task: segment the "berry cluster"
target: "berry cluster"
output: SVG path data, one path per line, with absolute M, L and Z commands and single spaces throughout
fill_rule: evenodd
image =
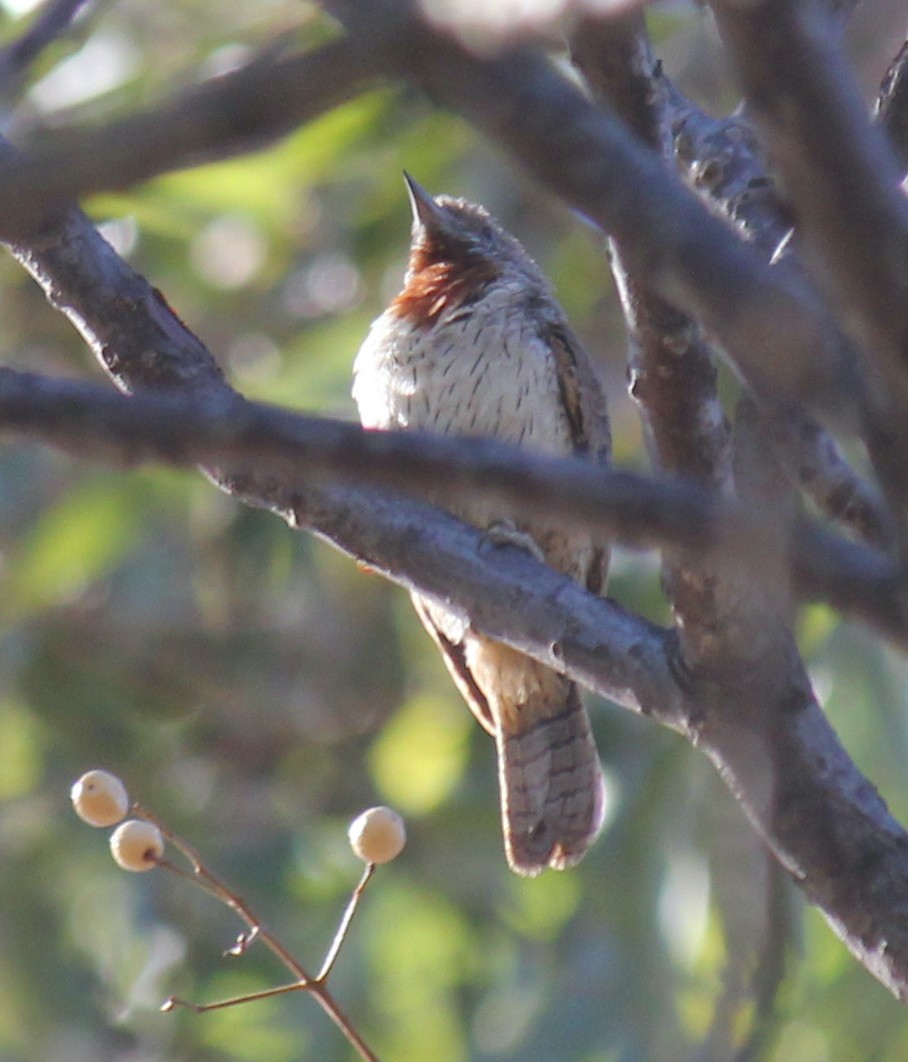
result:
M 131 800 L 123 781 L 106 770 L 96 769 L 85 773 L 71 788 L 71 799 L 77 815 L 90 825 L 103 828 L 117 826 L 110 838 L 111 854 L 118 865 L 125 870 L 140 873 L 160 866 L 190 881 L 234 910 L 248 926 L 225 955 L 241 956 L 255 940 L 263 942 L 296 978 L 292 984 L 213 1003 L 195 1004 L 171 996 L 160 1008 L 167 1012 L 178 1006 L 201 1012 L 299 990 L 313 995 L 364 1060 L 375 1057 L 334 1001 L 326 984 L 364 891 L 377 865 L 388 863 L 402 852 L 406 839 L 405 823 L 398 813 L 383 805 L 363 811 L 350 825 L 348 835 L 353 853 L 366 864 L 364 873 L 352 895 L 318 975 L 312 978 L 256 916 L 246 901 L 214 875 L 190 845 L 168 829 L 151 812 Z M 165 855 L 167 844 L 176 849 L 189 865 L 186 869 L 170 861 Z
M 103 828 L 119 824 L 110 839 L 111 852 L 116 863 L 123 869 L 134 872 L 147 871 L 159 864 L 164 854 L 165 842 L 161 828 L 146 817 L 124 820 L 130 808 L 128 792 L 120 777 L 101 769 L 94 769 L 81 776 L 72 786 L 71 799 L 77 815 L 91 826 Z M 401 815 L 386 806 L 376 806 L 363 812 L 350 824 L 348 835 L 353 852 L 366 864 L 384 864 L 396 858 L 404 848 L 406 837 L 405 825 Z

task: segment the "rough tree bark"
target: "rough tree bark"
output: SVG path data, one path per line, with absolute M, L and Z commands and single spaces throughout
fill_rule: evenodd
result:
M 589 21 L 575 37 L 575 58 L 600 99 L 593 99 L 530 44 L 480 58 L 423 21 L 408 3 L 337 0 L 332 6 L 347 35 L 309 55 L 269 57 L 152 110 L 94 130 L 76 130 L 0 160 L 1 230 L 12 252 L 76 326 L 124 396 L 95 387 L 0 371 L 0 426 L 93 459 L 199 465 L 220 487 L 326 538 L 406 587 L 441 598 L 477 627 L 687 737 L 710 757 L 775 856 L 862 964 L 902 1000 L 908 998 L 908 836 L 839 744 L 811 690 L 790 629 L 796 596 L 821 596 L 908 647 L 903 545 L 908 519 L 906 463 L 892 457 L 907 452 L 904 267 L 908 212 L 896 187 L 900 164 L 857 102 L 850 75 L 819 8 L 806 24 L 790 0 L 766 0 L 745 9 L 716 0 L 717 16 L 775 170 L 784 175 L 788 200 L 779 202 L 746 122 L 712 123 L 677 93 L 652 59 L 641 20 Z M 408 79 L 462 116 L 611 236 L 633 347 L 634 386 L 661 479 L 597 471 L 573 462 L 544 461 L 488 444 L 380 436 L 247 403 L 229 387 L 214 359 L 151 285 L 122 262 L 70 200 L 88 192 L 121 187 L 171 168 L 257 146 L 363 90 L 378 76 Z M 517 549 L 487 549 L 479 532 L 418 502 L 421 485 L 437 484 L 441 468 L 452 491 L 494 491 L 525 507 L 559 505 L 566 520 L 597 524 L 627 543 L 662 546 L 676 627 L 663 630 L 570 583 Z M 849 430 L 867 443 L 886 501 L 849 468 L 828 429 Z M 747 391 L 731 434 L 714 385 L 718 356 L 732 363 Z M 859 544 L 796 515 L 796 489 L 805 489 L 828 515 L 865 539 Z M 860 224 L 843 232 L 843 204 L 857 181 L 869 182 Z M 902 92 L 888 91 L 885 129 L 903 128 Z M 798 237 L 794 253 L 775 254 L 793 219 Z M 830 309 L 829 290 L 844 310 L 841 321 Z M 693 178 L 691 190 L 673 172 L 676 165 Z

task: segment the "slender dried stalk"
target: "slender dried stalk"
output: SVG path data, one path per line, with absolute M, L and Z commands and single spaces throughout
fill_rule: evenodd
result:
M 188 871 L 166 859 L 158 859 L 157 865 L 183 878 L 212 895 L 236 913 L 247 925 L 248 931 L 241 934 L 225 955 L 239 956 L 245 953 L 253 942 L 260 940 L 297 979 L 291 983 L 210 1003 L 198 1004 L 171 995 L 161 1006 L 162 1012 L 169 1012 L 179 1007 L 201 1013 L 299 991 L 310 993 L 361 1057 L 368 1062 L 377 1062 L 377 1057 L 364 1041 L 328 990 L 327 980 L 338 956 L 363 893 L 374 871 L 374 864 L 368 864 L 360 881 L 352 895 L 317 978 L 313 978 L 263 923 L 243 897 L 228 886 L 209 869 L 196 849 L 172 831 L 152 812 L 138 803 L 133 803 L 131 813 L 156 825 L 165 840 L 182 854 L 192 869 Z

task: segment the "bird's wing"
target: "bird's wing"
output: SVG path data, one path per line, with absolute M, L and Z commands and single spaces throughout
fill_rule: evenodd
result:
M 580 342 L 565 322 L 547 323 L 541 337 L 551 349 L 558 365 L 558 378 L 562 401 L 567 412 L 575 451 L 579 454 L 587 454 L 595 460 L 608 461 L 611 451 L 611 434 L 604 389 L 594 364 Z
M 605 394 L 598 372 L 585 349 L 565 322 L 547 325 L 542 337 L 553 352 L 558 366 L 558 378 L 561 397 L 568 419 L 575 452 L 607 464 L 611 454 L 611 434 Z M 609 550 L 607 542 L 603 541 L 598 544 L 584 580 L 587 589 L 594 594 L 604 594 L 608 570 Z
M 422 623 L 438 647 L 452 679 L 480 725 L 491 735 L 495 735 L 496 727 L 487 699 L 477 684 L 467 665 L 463 643 L 464 625 L 442 607 L 435 604 L 425 597 L 414 593 L 410 598 Z

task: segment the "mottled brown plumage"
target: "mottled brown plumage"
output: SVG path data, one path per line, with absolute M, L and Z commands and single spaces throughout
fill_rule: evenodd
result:
M 580 454 L 607 461 L 610 441 L 604 397 L 593 367 L 571 331 L 548 283 L 520 244 L 480 207 L 448 197 L 433 198 L 407 177 L 413 211 L 412 245 L 404 288 L 371 329 L 356 359 L 353 391 L 363 425 L 374 428 L 420 428 L 453 435 L 487 436 L 550 455 Z M 535 874 L 547 866 L 561 869 L 578 862 L 599 830 L 603 807 L 602 776 L 585 709 L 574 683 L 531 659 L 472 631 L 440 604 L 414 594 L 415 609 L 441 651 L 451 675 L 479 722 L 495 739 L 498 753 L 503 831 L 508 862 L 518 873 Z M 552 566 L 598 593 L 604 588 L 608 557 L 606 545 L 581 532 L 564 530 L 554 513 L 551 520 L 516 521 L 508 511 L 478 500 L 457 506 L 454 514 L 492 532 L 526 542 Z

